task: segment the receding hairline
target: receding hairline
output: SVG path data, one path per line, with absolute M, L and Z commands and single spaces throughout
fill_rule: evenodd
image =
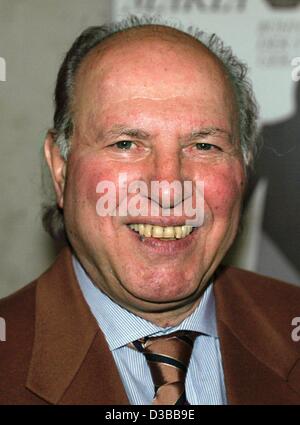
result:
M 146 25 L 127 28 L 119 31 L 112 34 L 104 39 L 101 44 L 105 44 L 105 42 L 113 41 L 122 38 L 124 38 L 128 40 L 136 38 L 141 39 L 141 34 L 146 38 L 157 37 L 162 40 L 173 40 L 174 38 L 180 40 L 184 40 L 188 43 L 202 46 L 206 51 L 210 52 L 208 48 L 200 41 L 191 35 L 179 29 L 170 26 L 157 24 L 144 24 Z
M 146 25 L 123 29 L 117 32 L 111 34 L 103 39 L 94 47 L 90 51 L 82 61 L 79 67 L 80 68 L 90 59 L 102 53 L 109 52 L 109 50 L 119 46 L 123 43 L 130 42 L 141 42 L 148 39 L 149 40 L 153 39 L 158 41 L 176 43 L 196 48 L 203 53 L 207 57 L 212 59 L 226 75 L 226 70 L 221 60 L 203 43 L 192 35 L 180 29 L 165 25 L 157 24 L 146 24 Z
M 173 27 L 162 25 L 148 24 L 143 26 L 128 28 L 114 33 L 105 38 L 90 51 L 84 58 L 78 68 L 74 78 L 75 86 L 79 84 L 83 74 L 90 71 L 89 65 L 102 60 L 108 55 L 116 49 L 123 48 L 122 44 L 125 43 L 124 49 L 133 47 L 125 44 L 128 42 L 139 43 L 144 40 L 151 39 L 161 42 L 168 42 L 173 43 L 177 41 L 177 47 L 180 42 L 184 47 L 184 44 L 199 51 L 203 55 L 202 59 L 210 61 L 213 65 L 221 77 L 226 88 L 232 97 L 233 109 L 237 114 L 237 105 L 234 92 L 234 88 L 232 84 L 228 79 L 228 73 L 224 65 L 217 55 L 213 52 L 203 43 L 192 35 Z M 76 87 L 74 93 L 76 92 Z
M 152 40 L 160 42 L 167 42 L 185 45 L 188 47 L 194 48 L 203 54 L 203 59 L 208 59 L 212 62 L 223 76 L 225 81 L 228 74 L 224 65 L 217 55 L 213 52 L 203 43 L 192 35 L 179 29 L 170 26 L 157 24 L 146 24 L 146 25 L 123 29 L 108 36 L 102 40 L 84 57 L 77 70 L 75 80 L 79 77 L 86 64 L 91 63 L 97 58 L 113 52 L 114 48 L 119 48 L 124 42 L 125 46 L 125 50 L 127 48 L 126 43 L 133 42 L 139 43 L 148 40 Z M 231 92 L 233 92 L 233 88 L 232 84 L 227 84 Z

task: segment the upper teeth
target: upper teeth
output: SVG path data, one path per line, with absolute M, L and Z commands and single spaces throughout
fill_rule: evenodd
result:
M 129 227 L 134 230 L 138 232 L 142 236 L 146 237 L 163 238 L 169 238 L 174 239 L 174 238 L 178 239 L 183 238 L 190 234 L 194 227 L 186 225 L 180 226 L 169 226 L 165 227 L 148 224 L 130 224 Z

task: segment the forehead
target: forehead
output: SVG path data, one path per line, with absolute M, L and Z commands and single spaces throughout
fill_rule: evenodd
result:
M 157 89 L 161 92 L 161 96 L 172 94 L 176 96 L 177 91 L 181 93 L 183 89 L 188 91 L 193 90 L 196 83 L 205 83 L 219 89 L 229 89 L 227 77 L 220 62 L 202 43 L 185 33 L 168 27 L 148 26 L 149 27 L 136 28 L 112 35 L 105 40 L 86 57 L 78 70 L 76 78 L 76 88 L 81 86 L 106 89 L 116 89 L 116 83 L 121 90 L 138 88 L 146 94 L 157 94 Z
M 212 100 L 223 104 L 232 102 L 233 96 L 232 89 L 222 64 L 202 43 L 190 36 L 177 30 L 166 27 L 150 26 L 129 30 L 110 36 L 88 54 L 80 66 L 75 79 L 75 89 L 76 109 L 88 111 L 96 105 L 103 108 L 109 103 L 140 99 L 155 99 L 159 100 L 183 98 L 189 101 L 200 99 L 207 101 Z

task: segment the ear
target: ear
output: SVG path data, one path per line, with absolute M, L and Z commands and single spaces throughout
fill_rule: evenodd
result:
M 44 150 L 45 158 L 47 162 L 52 178 L 56 194 L 57 203 L 60 208 L 63 208 L 64 192 L 65 181 L 66 173 L 66 162 L 61 156 L 59 148 L 54 140 L 54 135 L 49 131 L 45 140 L 44 146 Z

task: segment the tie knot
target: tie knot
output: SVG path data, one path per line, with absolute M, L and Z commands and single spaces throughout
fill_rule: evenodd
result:
M 155 388 L 155 398 L 152 404 L 186 404 L 185 391 L 185 378 L 193 347 L 194 342 L 198 334 L 190 331 L 179 331 L 165 336 L 155 337 L 146 337 L 132 343 L 131 347 L 143 353 L 148 363 Z

